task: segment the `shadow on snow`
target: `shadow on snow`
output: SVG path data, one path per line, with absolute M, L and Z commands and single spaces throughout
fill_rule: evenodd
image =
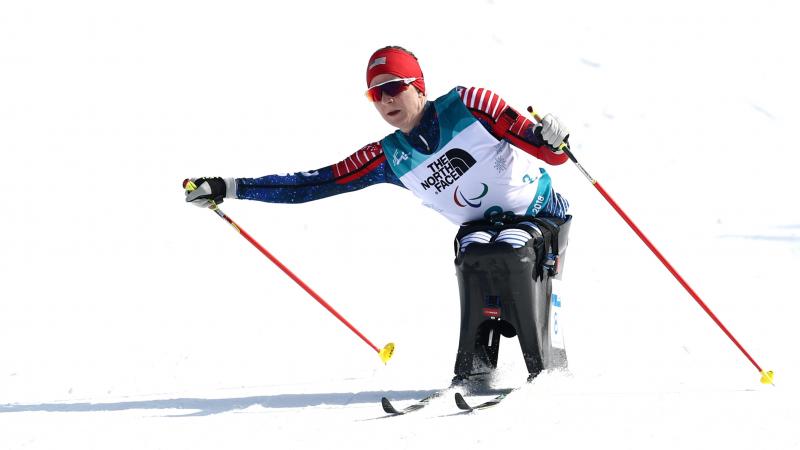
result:
M 800 242 L 800 236 L 786 236 L 764 235 L 722 235 L 721 238 L 726 239 L 735 239 L 758 240 L 765 241 L 788 242 Z
M 357 403 L 379 403 L 382 396 L 397 400 L 415 400 L 431 394 L 436 390 L 410 390 L 408 391 L 376 391 L 353 393 L 330 393 L 284 394 L 235 398 L 206 399 L 198 398 L 184 398 L 131 401 L 108 403 L 55 403 L 33 404 L 12 404 L 0 405 L 0 413 L 27 412 L 106 412 L 136 410 L 163 410 L 184 409 L 195 411 L 185 414 L 168 415 L 172 417 L 206 416 L 244 409 L 254 406 L 260 406 L 266 408 L 300 408 L 313 406 L 332 405 L 344 406 Z

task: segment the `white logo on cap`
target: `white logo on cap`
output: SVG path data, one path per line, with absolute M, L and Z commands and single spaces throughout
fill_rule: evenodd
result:
M 379 57 L 372 61 L 368 68 L 368 70 L 370 70 L 375 67 L 379 65 L 386 64 L 386 58 L 385 56 L 383 57 Z

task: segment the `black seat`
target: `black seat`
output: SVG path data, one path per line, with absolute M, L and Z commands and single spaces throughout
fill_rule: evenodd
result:
M 499 353 L 500 336 L 518 337 L 530 379 L 547 369 L 567 368 L 567 359 L 562 340 L 552 337 L 561 330 L 554 329 L 551 316 L 561 306 L 552 292 L 552 278 L 560 275 L 572 216 L 563 219 L 514 216 L 500 220 L 476 222 L 463 225 L 456 238 L 457 244 L 464 235 L 480 229 L 498 231 L 524 221 L 530 221 L 537 224 L 543 235 L 532 238 L 525 246 L 516 249 L 504 242 L 472 243 L 463 252 L 457 251 L 455 262 L 461 303 L 461 319 L 459 343 L 455 367 L 456 379 L 469 379 L 491 374 L 496 367 Z

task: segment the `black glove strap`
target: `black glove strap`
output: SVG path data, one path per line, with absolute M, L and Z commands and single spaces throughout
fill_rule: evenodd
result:
M 204 195 L 197 198 L 206 198 L 212 200 L 216 203 L 222 203 L 226 195 L 226 184 L 223 178 L 219 177 L 215 177 L 207 178 L 203 177 L 196 180 L 195 183 L 198 187 L 203 183 L 207 183 L 211 192 L 210 194 Z

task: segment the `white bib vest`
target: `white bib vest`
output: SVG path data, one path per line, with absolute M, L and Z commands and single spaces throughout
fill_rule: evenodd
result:
M 434 150 L 432 154 L 423 153 L 413 147 L 399 130 L 383 139 L 381 143 L 389 165 L 404 185 L 422 200 L 423 204 L 441 213 L 451 221 L 459 225 L 469 221 L 487 218 L 495 214 L 506 212 L 535 216 L 550 200 L 552 192 L 549 174 L 539 167 L 534 157 L 512 146 L 506 141 L 497 139 L 475 118 L 461 101 L 456 89 L 435 100 L 431 106 L 435 108 L 439 130 L 440 141 L 429 143 Z

